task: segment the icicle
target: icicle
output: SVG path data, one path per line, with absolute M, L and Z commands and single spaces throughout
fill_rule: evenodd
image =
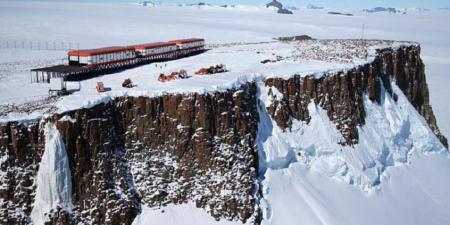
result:
M 37 186 L 35 200 L 31 216 L 32 221 L 36 225 L 44 224 L 46 220 L 45 214 L 56 208 L 57 206 L 71 210 L 72 204 L 71 196 L 72 192 L 71 174 L 67 155 L 63 140 L 59 132 L 54 124 L 48 123 L 45 128 L 45 148 L 35 182 Z

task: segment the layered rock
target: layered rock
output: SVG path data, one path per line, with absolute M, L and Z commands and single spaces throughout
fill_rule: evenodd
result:
M 255 214 L 255 189 L 257 178 L 258 159 L 255 141 L 258 119 L 256 105 L 256 84 L 247 84 L 239 90 L 204 95 L 200 94 L 184 95 L 168 95 L 155 98 L 128 98 L 119 104 L 122 109 L 124 126 L 127 131 L 125 136 L 127 153 L 126 157 L 130 162 L 135 180 L 135 184 L 142 196 L 144 203 L 151 207 L 163 206 L 169 203 L 181 204 L 195 199 L 197 207 L 206 208 L 211 215 L 218 219 L 222 218 L 245 221 Z
M 72 176 L 73 191 L 72 198 L 75 213 L 72 217 L 72 222 L 89 222 L 95 224 L 130 224 L 140 210 L 140 198 L 134 187 L 130 167 L 124 156 L 126 152 L 120 118 L 120 112 L 115 107 L 114 103 L 97 105 L 90 109 L 83 109 L 63 115 L 55 115 L 52 119 L 63 137 L 69 159 Z
M 5 225 L 14 224 L 27 224 L 31 221 L 29 217 L 32 210 L 32 205 L 35 193 L 34 180 L 37 170 L 37 166 L 44 149 L 45 140 L 43 136 L 43 132 L 39 127 L 39 122 L 33 122 L 25 125 L 13 122 L 0 127 L 0 223 Z
M 171 203 L 180 204 L 191 201 L 196 203 L 197 207 L 205 209 L 218 220 L 222 218 L 232 220 L 257 220 L 259 212 L 256 206 L 257 174 L 258 162 L 255 141 L 258 119 L 256 108 L 256 84 L 246 84 L 239 89 L 209 94 L 191 94 L 165 95 L 158 97 L 119 98 L 107 104 L 101 104 L 89 109 L 82 109 L 60 115 L 55 115 L 45 120 L 28 124 L 9 123 L 1 127 L 1 156 L 8 159 L 2 163 L 2 184 L 0 194 L 2 207 L 0 217 L 1 224 L 27 224 L 31 222 L 30 215 L 36 189 L 34 181 L 43 152 L 44 141 L 42 128 L 45 123 L 55 123 L 64 140 L 70 166 L 73 188 L 72 200 L 73 206 L 71 214 L 64 208 L 55 209 L 48 213 L 48 224 L 131 224 L 138 213 L 142 204 L 155 208 L 161 207 Z
M 269 93 L 274 97 L 278 91 L 282 96 L 281 100 L 275 100 L 272 105 L 267 106 L 267 110 L 282 129 L 290 129 L 293 119 L 309 122 L 310 118 L 307 106 L 312 100 L 326 110 L 329 117 L 336 125 L 337 129 L 341 132 L 345 140 L 342 144 L 351 145 L 358 143 L 358 126 L 363 126 L 366 118 L 363 102 L 363 96 L 367 93 L 371 101 L 381 102 L 381 89 L 386 90 L 389 94 L 394 95 L 391 86 L 391 80 L 394 80 L 420 114 L 424 117 L 433 131 L 444 145 L 448 147 L 447 139 L 441 133 L 437 125 L 429 100 L 429 94 L 425 76 L 424 65 L 420 57 L 420 46 L 411 46 L 395 49 L 387 49 L 379 50 L 373 62 L 350 70 L 332 74 L 328 74 L 318 78 L 313 75 L 304 77 L 296 76 L 286 80 L 279 78 L 272 78 L 265 81 L 266 86 L 278 89 Z

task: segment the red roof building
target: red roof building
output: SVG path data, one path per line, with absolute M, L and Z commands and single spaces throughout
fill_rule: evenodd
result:
M 204 42 L 204 39 L 200 38 L 191 38 L 189 39 L 172 40 L 168 42 L 170 43 L 174 43 L 178 45 L 183 44 L 195 42 Z
M 129 46 L 127 47 L 130 47 L 136 50 L 142 50 L 156 48 L 171 46 L 175 46 L 176 45 L 175 43 L 163 42 L 156 42 L 158 43 L 153 43 L 141 44 Z
M 93 49 L 89 49 L 79 50 L 69 51 L 68 54 L 70 56 L 88 56 L 101 55 L 115 53 L 120 52 L 127 51 L 131 50 L 132 51 L 135 49 L 130 47 L 112 46 L 114 47 L 108 47 Z

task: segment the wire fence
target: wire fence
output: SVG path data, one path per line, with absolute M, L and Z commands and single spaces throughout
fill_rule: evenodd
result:
M 0 40 L 0 49 L 15 49 L 32 50 L 41 51 L 39 50 L 54 51 L 63 51 L 80 49 L 81 48 L 80 43 L 76 42 L 46 41 L 35 41 L 15 40 Z
M 25 98 L 27 99 L 22 98 L 21 100 L 27 102 L 19 103 L 20 104 L 6 102 L 0 104 L 0 116 L 5 116 L 9 114 L 14 112 L 19 113 L 30 113 L 39 110 L 46 112 L 46 113 L 51 112 L 56 110 L 55 106 L 56 100 L 57 102 L 58 97 L 51 97 L 48 95 L 39 95 L 35 96 L 31 96 Z M 17 98 L 16 101 L 17 103 Z
M 17 105 L 26 104 L 32 102 L 37 102 L 46 100 L 49 96 L 48 94 L 45 94 L 41 95 L 28 95 L 26 96 L 16 97 L 2 98 L 1 101 L 0 105 Z

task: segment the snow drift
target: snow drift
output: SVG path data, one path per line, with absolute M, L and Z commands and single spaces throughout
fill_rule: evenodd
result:
M 272 126 L 273 130 L 271 136 L 264 138 L 262 143 L 261 154 L 265 156 L 266 166 L 262 183 L 264 188 L 263 193 L 265 197 L 263 224 L 410 224 L 436 224 L 447 223 L 450 219 L 448 212 L 448 188 L 450 184 L 445 177 L 450 168 L 448 151 L 439 141 L 397 86 L 392 82 L 394 92 L 399 95 L 397 103 L 384 91 L 381 104 L 372 103 L 366 95 L 364 103 L 368 115 L 366 124 L 360 128 L 360 143 L 353 147 L 343 147 L 337 144 L 342 137 L 328 118 L 325 111 L 311 102 L 308 107 L 312 117 L 309 125 L 296 120 L 291 131 L 284 132 L 266 116 L 267 121 L 262 120 L 263 127 Z M 267 103 L 267 90 L 261 88 L 261 99 Z M 259 113 L 264 119 L 264 109 Z

